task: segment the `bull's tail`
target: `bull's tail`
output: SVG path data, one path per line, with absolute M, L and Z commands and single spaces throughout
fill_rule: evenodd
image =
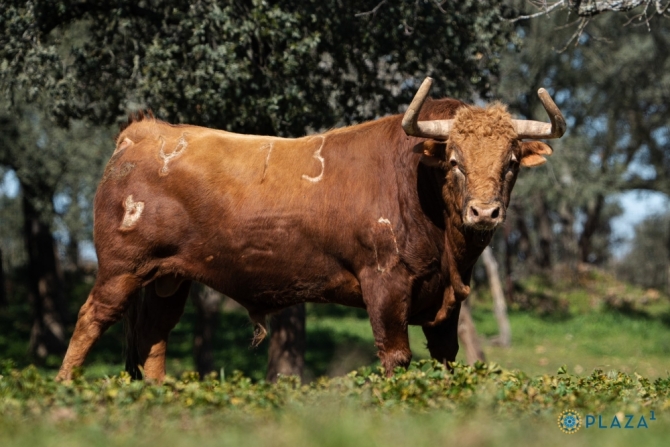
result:
M 124 322 L 126 345 L 126 360 L 125 369 L 130 375 L 133 380 L 141 380 L 143 376 L 142 370 L 140 364 L 140 355 L 138 343 L 139 341 L 139 329 L 140 321 L 139 321 L 144 299 L 144 291 L 140 291 L 130 299 L 130 303 L 125 315 Z

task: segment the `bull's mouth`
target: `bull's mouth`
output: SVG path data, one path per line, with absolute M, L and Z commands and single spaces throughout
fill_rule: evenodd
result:
M 471 238 L 474 243 L 488 244 L 496 230 L 504 224 L 504 218 L 503 218 L 494 222 L 483 222 L 469 223 L 463 218 L 463 222 L 464 235 Z
M 482 223 L 480 222 L 475 224 L 465 224 L 465 227 L 473 231 L 478 232 L 494 232 L 497 228 L 501 226 L 502 222 L 496 223 Z

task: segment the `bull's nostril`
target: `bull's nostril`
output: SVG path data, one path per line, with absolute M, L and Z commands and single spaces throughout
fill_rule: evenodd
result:
M 478 217 L 479 215 L 479 214 L 476 209 L 475 207 L 471 207 L 471 211 L 474 216 Z
M 499 215 L 499 208 L 496 208 L 491 214 L 491 218 L 496 219 Z

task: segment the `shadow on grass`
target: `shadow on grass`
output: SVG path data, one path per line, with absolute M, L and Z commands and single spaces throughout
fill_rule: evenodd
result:
M 615 304 L 609 301 L 605 301 L 603 307 L 606 312 L 613 314 L 618 314 L 630 319 L 633 320 L 651 321 L 659 318 L 650 314 L 650 313 L 645 310 L 635 308 L 634 304 L 626 301 Z M 659 317 L 661 321 L 663 321 L 663 317 Z
M 533 291 L 517 286 L 515 289 L 514 299 L 511 308 L 516 311 L 531 312 L 546 321 L 557 322 L 563 322 L 568 320 L 572 317 L 569 310 L 569 304 L 567 300 L 543 291 Z

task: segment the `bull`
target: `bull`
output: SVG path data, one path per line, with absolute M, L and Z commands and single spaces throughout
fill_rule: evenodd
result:
M 254 326 L 254 345 L 266 336 L 265 316 L 303 302 L 342 304 L 367 309 L 380 361 L 389 376 L 397 366 L 406 367 L 411 359 L 407 325 L 421 325 L 431 356 L 443 362 L 454 361 L 458 350 L 457 325 L 461 302 L 468 296 L 471 273 L 478 257 L 503 221 L 520 167 L 540 166 L 553 149 L 539 139 L 561 138 L 567 127 L 561 113 L 544 88 L 538 92 L 551 123 L 513 119 L 501 103 L 478 108 L 453 99 L 426 100 L 432 80 L 427 77 L 405 113 L 297 139 L 240 134 L 189 125 L 172 125 L 145 115 L 135 117 L 120 134 L 94 200 L 94 238 L 99 264 L 97 279 L 78 316 L 77 323 L 57 379 L 67 381 L 105 330 L 126 315 L 131 317 L 127 368 L 136 375 L 143 370 L 146 379 L 161 381 L 165 374 L 165 356 L 169 333 L 182 315 L 191 282 L 195 280 L 226 294 L 247 309 Z

